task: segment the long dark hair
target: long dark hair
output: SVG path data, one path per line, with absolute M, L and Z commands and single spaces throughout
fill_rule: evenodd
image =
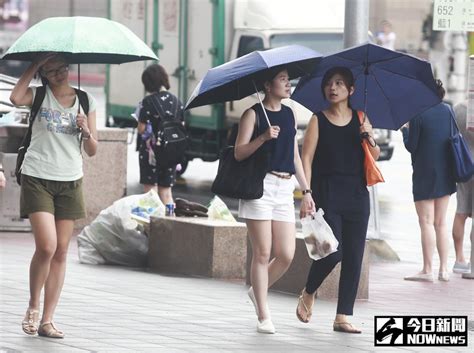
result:
M 442 99 L 444 98 L 446 92 L 443 86 L 443 84 L 441 80 L 440 79 L 436 79 L 435 82 L 438 96 Z

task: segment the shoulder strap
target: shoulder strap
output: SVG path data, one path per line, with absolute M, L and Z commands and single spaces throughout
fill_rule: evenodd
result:
M 255 126 L 253 134 L 253 139 L 257 137 L 258 137 L 260 124 L 260 114 L 257 108 L 257 105 L 255 105 L 251 107 L 252 111 L 253 109 L 255 113 Z
M 156 95 L 153 95 L 148 98 L 150 100 L 151 104 L 155 110 L 158 114 L 160 118 L 164 120 L 165 113 L 163 108 L 161 104 L 159 96 L 157 97 L 154 96 Z
M 89 101 L 88 96 L 86 92 L 79 89 L 75 88 L 76 95 L 78 96 L 80 106 L 81 106 L 86 116 L 89 112 Z
M 357 111 L 357 113 L 359 120 L 361 126 L 364 123 L 365 119 L 365 113 L 362 111 Z
M 38 114 L 40 108 L 44 99 L 46 91 L 46 87 L 44 86 L 39 86 L 41 87 L 37 87 L 35 95 L 32 106 L 30 110 L 29 124 L 27 132 L 22 142 L 22 147 L 24 147 L 26 152 L 30 144 L 32 133 L 32 126 L 37 114 Z
M 178 116 L 178 112 L 180 104 L 178 99 L 175 95 L 171 95 L 173 104 L 174 104 L 174 118 L 176 121 L 180 120 Z
M 458 133 L 460 134 L 460 132 L 459 127 L 455 118 L 455 114 L 453 110 L 449 104 L 446 104 L 450 113 L 451 119 L 450 128 L 451 136 L 453 136 Z
M 32 106 L 30 112 L 30 116 L 29 120 L 30 122 L 30 126 L 31 126 L 36 117 L 43 102 L 45 97 L 46 91 L 46 87 L 44 86 L 39 86 L 41 87 L 37 87 L 36 92 Z

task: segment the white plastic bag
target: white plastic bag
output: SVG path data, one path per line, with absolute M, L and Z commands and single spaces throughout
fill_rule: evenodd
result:
M 332 230 L 323 217 L 324 211 L 320 208 L 314 215 L 304 217 L 301 221 L 305 244 L 310 258 L 317 260 L 323 258 L 336 251 L 339 243 L 334 235 Z
M 214 196 L 214 197 L 211 201 L 208 208 L 208 215 L 209 219 L 213 219 L 224 220 L 234 222 L 236 222 L 236 220 L 226 205 L 218 196 Z
M 145 266 L 147 262 L 148 242 L 147 236 L 141 231 L 136 221 L 132 219 L 131 214 L 132 209 L 141 206 L 155 205 L 153 215 L 159 216 L 165 214 L 165 208 L 155 191 L 153 190 L 145 194 L 137 195 L 132 195 L 115 201 L 112 205 L 101 212 L 92 223 L 84 228 L 78 237 L 78 244 L 79 258 L 81 263 L 95 264 L 114 264 L 139 267 Z

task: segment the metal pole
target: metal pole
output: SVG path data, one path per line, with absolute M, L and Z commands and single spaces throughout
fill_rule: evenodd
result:
M 466 32 L 452 32 L 452 39 L 451 44 L 454 70 L 450 76 L 450 82 L 446 83 L 448 86 L 449 96 L 454 105 L 465 100 L 466 96 L 467 56 L 467 36 Z
M 347 48 L 362 44 L 368 41 L 369 17 L 369 0 L 345 0 L 345 15 L 344 38 L 344 47 Z M 377 187 L 376 185 L 369 188 L 370 206 L 370 211 L 368 235 L 368 239 L 380 239 L 379 205 L 377 195 Z
M 345 15 L 344 38 L 344 47 L 347 48 L 364 43 L 368 41 L 369 15 L 369 0 L 345 0 Z

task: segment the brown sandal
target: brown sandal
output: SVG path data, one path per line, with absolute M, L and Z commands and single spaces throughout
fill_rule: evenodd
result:
M 334 331 L 347 333 L 360 334 L 362 331 L 358 329 L 350 323 L 348 322 L 338 322 L 334 321 L 333 328 Z
M 40 325 L 38 331 L 38 335 L 41 336 L 51 338 L 57 338 L 61 339 L 64 338 L 64 332 L 63 332 L 59 330 L 55 327 L 53 322 L 52 321 L 50 322 L 45 322 Z M 45 329 L 45 325 L 46 326 L 49 325 L 49 329 Z
M 307 323 L 310 321 L 312 314 L 312 305 L 309 309 L 306 305 L 303 298 L 303 294 L 305 290 L 306 289 L 303 289 L 298 299 L 298 302 L 296 310 L 296 315 L 300 322 Z M 300 316 L 299 310 L 301 305 L 302 305 L 306 313 L 306 319 L 305 321 L 301 315 Z
M 39 311 L 37 310 L 33 310 L 28 308 L 24 319 L 22 322 L 22 328 L 25 333 L 29 335 L 34 335 L 38 332 L 39 320 Z

